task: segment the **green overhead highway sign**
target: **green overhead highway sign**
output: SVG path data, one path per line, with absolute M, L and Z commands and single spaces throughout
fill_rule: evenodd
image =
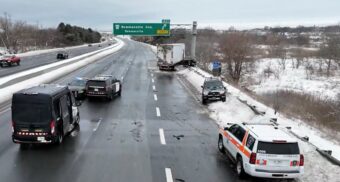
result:
M 124 35 L 143 36 L 170 36 L 170 20 L 165 20 L 167 21 L 162 21 L 165 23 L 114 23 L 113 26 L 113 34 L 116 35 Z

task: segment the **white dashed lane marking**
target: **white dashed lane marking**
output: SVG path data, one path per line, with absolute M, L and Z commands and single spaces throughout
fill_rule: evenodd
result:
M 172 173 L 170 168 L 165 168 L 166 178 L 166 182 L 173 182 L 173 180 Z
M 160 142 L 162 145 L 166 145 L 165 137 L 163 128 L 160 128 L 159 131 L 160 138 Z
M 161 117 L 161 115 L 159 107 L 156 107 L 156 111 L 157 117 Z
M 154 100 L 157 101 L 158 99 L 157 95 L 155 93 L 154 95 Z

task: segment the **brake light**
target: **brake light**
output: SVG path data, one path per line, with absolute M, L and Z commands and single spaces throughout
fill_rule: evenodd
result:
M 249 163 L 251 164 L 255 164 L 256 162 L 256 153 L 251 153 Z
M 300 154 L 300 159 L 299 166 L 304 166 L 304 158 L 303 154 Z
M 50 124 L 51 134 L 54 134 L 55 132 L 55 122 L 53 119 Z

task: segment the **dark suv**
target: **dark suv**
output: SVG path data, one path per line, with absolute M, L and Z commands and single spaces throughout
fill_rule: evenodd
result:
M 88 80 L 86 84 L 86 95 L 88 98 L 99 97 L 108 98 L 106 99 L 111 100 L 114 98 L 112 97 L 116 95 L 120 96 L 121 95 L 121 91 L 122 89 L 120 80 L 119 80 L 115 78 L 111 75 L 100 75 Z
M 53 85 L 41 85 L 26 89 L 13 94 L 12 105 L 12 138 L 14 143 L 20 143 L 22 148 L 27 148 L 30 143 L 55 143 L 59 144 L 62 143 L 64 137 L 78 126 L 80 120 L 78 108 L 79 104 L 75 102 L 73 95 L 67 86 Z
M 208 101 L 220 100 L 223 102 L 227 101 L 226 100 L 226 94 L 227 90 L 225 86 L 224 88 L 222 81 L 217 78 L 206 78 L 202 87 L 202 104 L 207 104 Z
M 60 51 L 59 53 L 58 51 L 56 58 L 59 59 L 68 59 L 68 55 L 69 56 L 67 52 L 65 51 Z

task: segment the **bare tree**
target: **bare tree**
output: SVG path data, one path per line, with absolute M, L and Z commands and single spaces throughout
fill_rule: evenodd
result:
M 239 82 L 240 79 L 243 73 L 251 63 L 253 59 L 252 52 L 253 49 L 251 45 L 251 41 L 249 37 L 246 33 L 240 32 L 230 32 L 222 35 L 220 43 L 219 42 L 221 52 L 223 53 L 223 60 L 227 65 L 227 70 L 228 76 L 230 76 L 235 82 Z
M 324 45 L 320 48 L 319 55 L 321 58 L 325 59 L 326 67 L 326 71 L 327 77 L 329 77 L 331 73 L 331 69 L 333 61 L 336 62 L 339 60 L 340 56 L 340 38 L 330 37 Z

